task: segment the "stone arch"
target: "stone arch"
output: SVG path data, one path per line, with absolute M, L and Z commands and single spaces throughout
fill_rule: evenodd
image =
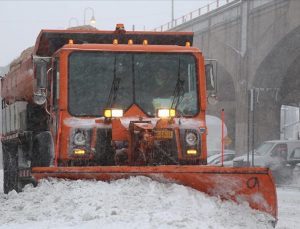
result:
M 255 88 L 256 104 L 255 102 L 256 107 L 254 115 L 255 117 L 255 139 L 256 145 L 265 140 L 275 139 L 279 139 L 280 135 L 280 109 L 283 104 L 288 105 L 299 104 L 300 100 L 300 30 L 300 26 L 299 26 L 289 33 L 275 45 L 271 51 L 260 64 L 256 72 L 253 83 L 253 88 Z

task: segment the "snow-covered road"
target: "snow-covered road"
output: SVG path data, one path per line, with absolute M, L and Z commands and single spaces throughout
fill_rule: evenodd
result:
M 136 177 L 125 180 L 120 180 L 109 183 L 97 181 L 70 181 L 54 179 L 42 180 L 36 188 L 26 186 L 24 192 L 18 194 L 14 191 L 5 196 L 2 190 L 2 170 L 0 170 L 0 183 L 1 187 L 0 194 L 0 229 L 7 228 L 124 228 L 248 228 L 272 228 L 268 223 L 269 217 L 244 205 L 237 205 L 231 202 L 223 202 L 216 198 L 211 197 L 187 187 L 169 183 L 165 184 L 157 182 L 145 177 Z M 298 228 L 300 224 L 300 189 L 292 189 L 280 188 L 278 192 L 279 204 L 279 220 L 277 228 L 284 229 Z

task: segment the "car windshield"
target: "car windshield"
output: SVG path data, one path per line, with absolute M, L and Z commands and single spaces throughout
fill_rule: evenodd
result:
M 130 53 L 95 52 L 73 52 L 69 57 L 69 61 L 68 108 L 70 113 L 75 116 L 103 116 L 103 108 L 121 108 L 125 110 L 129 108 L 132 104 L 137 104 L 148 116 L 154 116 L 157 108 L 177 108 L 177 112 L 181 115 L 186 116 L 195 116 L 198 112 L 198 83 L 196 75 L 196 58 L 191 54 L 186 54 Z
M 260 156 L 266 153 L 272 148 L 275 143 L 267 142 L 266 142 L 262 144 L 256 149 L 255 148 L 255 153 Z

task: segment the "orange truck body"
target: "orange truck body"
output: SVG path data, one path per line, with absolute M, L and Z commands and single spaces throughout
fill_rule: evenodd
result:
M 206 165 L 207 153 L 206 137 L 207 131 L 205 117 L 207 96 L 206 92 L 205 61 L 199 49 L 192 47 L 193 33 L 181 32 L 131 32 L 120 29 L 115 31 L 61 30 L 43 30 L 38 37 L 32 55 L 25 59 L 2 79 L 2 111 L 5 115 L 3 122 L 20 122 L 12 127 L 6 128 L 2 135 L 4 166 L 4 192 L 14 189 L 21 191 L 22 185 L 44 178 L 51 177 L 74 179 L 94 179 L 107 181 L 135 176 L 145 176 L 164 182 L 176 182 L 193 188 L 211 195 L 238 202 L 247 201 L 251 207 L 270 214 L 277 222 L 277 202 L 275 185 L 269 170 L 265 168 L 236 168 L 214 167 Z M 112 92 L 108 96 L 114 98 L 120 91 L 120 86 L 114 87 L 118 54 L 131 55 L 127 60 L 131 63 L 133 75 L 138 73 L 138 64 L 144 64 L 134 60 L 141 54 L 153 55 L 160 54 L 159 58 L 170 57 L 173 62 L 178 59 L 178 81 L 174 93 L 178 92 L 180 96 L 172 95 L 175 110 L 182 113 L 173 117 L 161 118 L 154 114 L 147 113 L 143 104 L 137 102 L 138 96 L 124 109 L 121 117 L 104 117 L 103 112 L 98 115 L 74 115 L 74 110 L 79 109 L 76 98 L 70 98 L 74 89 L 70 85 L 70 75 L 73 74 L 71 58 L 75 58 L 77 52 L 96 55 L 103 53 L 114 56 L 114 80 L 108 86 Z M 194 105 L 196 111 L 186 111 L 175 102 L 177 98 L 183 99 L 183 94 L 180 88 L 180 73 L 186 66 L 189 70 L 183 73 L 187 75 L 186 81 L 193 81 L 191 72 L 195 72 L 194 92 L 196 101 Z M 35 101 L 34 97 L 42 95 L 39 90 L 39 74 L 41 70 L 36 63 L 37 58 L 46 63 L 45 77 L 47 84 L 45 91 L 46 101 L 39 105 L 33 105 Z M 102 149 L 105 143 L 111 152 L 110 162 L 106 163 L 97 158 L 97 150 Z M 14 118 L 7 114 L 17 102 L 26 104 L 26 108 L 21 112 L 14 108 Z M 77 137 L 80 144 L 80 137 L 88 135 L 88 144 L 73 145 L 73 138 Z M 99 133 L 109 139 L 109 143 L 99 142 Z M 50 159 L 43 161 L 34 157 L 44 157 L 50 151 Z M 186 56 L 195 63 L 185 65 Z M 8 163 L 8 158 L 15 158 L 15 163 Z M 20 167 L 20 156 L 26 162 Z M 71 99 L 76 106 L 70 110 Z M 172 156 L 169 155 L 169 148 L 174 148 Z M 88 89 L 82 95 L 90 93 Z M 136 75 L 131 79 L 138 80 Z M 78 70 L 85 74 L 79 66 Z M 59 74 L 55 72 L 59 67 Z

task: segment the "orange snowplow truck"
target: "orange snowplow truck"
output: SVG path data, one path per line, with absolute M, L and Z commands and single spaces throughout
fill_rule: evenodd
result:
M 50 177 L 74 179 L 94 179 L 107 181 L 134 176 L 146 176 L 156 180 L 176 182 L 215 196 L 240 202 L 248 202 L 251 207 L 268 213 L 277 221 L 277 205 L 276 192 L 270 171 L 265 168 L 237 168 L 211 167 L 206 165 L 207 153 L 206 138 L 207 132 L 205 116 L 207 95 L 206 84 L 211 81 L 205 77 L 205 61 L 199 49 L 192 46 L 193 33 L 185 32 L 153 32 L 125 31 L 123 26 L 119 25 L 115 31 L 81 30 L 41 30 L 32 53 L 11 70 L 2 80 L 2 113 L 4 126 L 2 136 L 4 172 L 4 193 L 14 190 L 21 191 L 25 183 L 35 183 L 40 179 Z

